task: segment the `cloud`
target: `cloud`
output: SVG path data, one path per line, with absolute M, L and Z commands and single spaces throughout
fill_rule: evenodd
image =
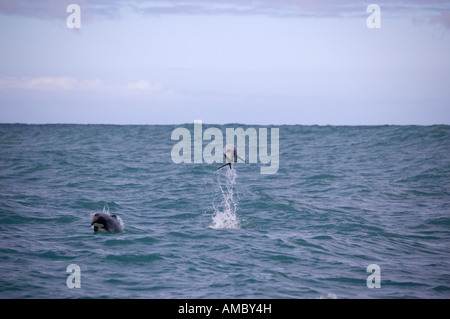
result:
M 69 4 L 75 3 L 81 6 L 83 18 L 96 16 L 117 17 L 123 9 L 130 9 L 145 15 L 194 14 L 204 14 L 261 15 L 280 16 L 343 17 L 356 14 L 365 14 L 365 9 L 369 3 L 376 3 L 383 7 L 398 9 L 405 13 L 411 11 L 450 11 L 450 3 L 446 0 L 410 0 L 396 1 L 380 0 L 364 2 L 357 0 L 319 0 L 315 1 L 309 0 L 254 0 L 250 1 L 236 0 L 107 0 L 42 0 L 38 1 L 14 0 L 1 0 L 0 5 L 0 13 L 17 15 L 30 16 L 43 19 L 63 19 L 67 17 L 66 9 Z
M 139 81 L 128 83 L 127 87 L 131 89 L 142 90 L 151 90 L 156 91 L 161 90 L 163 86 L 159 83 L 151 83 L 147 80 L 139 80 Z
M 39 77 L 33 78 L 25 77 L 17 78 L 9 77 L 0 78 L 0 89 L 16 89 L 39 90 L 69 90 L 75 88 L 79 82 L 76 78 L 68 77 Z
M 87 91 L 104 93 L 110 95 L 120 95 L 124 94 L 129 95 L 144 94 L 168 96 L 176 94 L 174 90 L 166 88 L 162 83 L 149 81 L 144 79 L 138 81 L 126 83 L 106 83 L 99 79 L 90 79 L 82 80 L 72 77 L 66 77 L 6 77 L 0 78 L 0 90 L 11 89 L 20 89 L 36 91 Z
M 101 89 L 105 87 L 105 85 L 103 81 L 99 79 L 87 79 L 89 80 L 80 81 L 78 84 L 78 88 L 86 90 L 96 90 Z
M 55 19 L 62 16 L 67 16 L 66 9 L 69 4 L 74 2 L 63 0 L 51 0 L 33 1 L 17 0 L 19 1 L 11 0 L 2 0 L 0 3 L 0 12 L 5 14 L 22 16 L 35 17 L 41 19 Z
M 131 82 L 127 84 L 127 88 L 129 89 L 129 93 L 145 93 L 154 95 L 158 95 L 171 96 L 175 95 L 175 91 L 171 89 L 166 88 L 162 83 L 156 82 L 151 82 L 147 80 L 143 79 L 140 80 L 135 82 Z
M 398 1 L 378 0 L 363 2 L 356 0 L 251 0 L 246 1 L 240 0 L 88 0 L 41 0 L 37 1 L 17 0 L 0 0 L 0 14 L 24 16 L 47 20 L 53 20 L 58 19 L 65 20 L 68 16 L 66 9 L 69 4 L 75 3 L 81 6 L 82 22 L 90 21 L 101 18 L 119 19 L 124 12 L 134 12 L 145 16 L 184 15 L 222 15 L 249 16 L 260 15 L 274 17 L 322 18 L 331 17 L 337 18 L 360 17 L 367 16 L 366 10 L 367 4 L 374 3 L 380 5 L 383 16 L 410 18 L 416 24 L 426 23 L 431 24 L 440 24 L 450 29 L 450 2 L 446 0 L 402 0 Z
M 83 21 L 91 20 L 95 17 L 105 17 L 114 18 L 118 16 L 121 9 L 124 5 L 126 1 L 118 0 L 111 0 L 107 1 L 99 0 L 45 0 L 34 1 L 24 0 L 0 0 L 0 13 L 4 14 L 31 17 L 46 20 L 62 19 L 64 22 L 71 13 L 67 13 L 67 7 L 73 3 L 78 4 L 81 8 L 82 17 Z

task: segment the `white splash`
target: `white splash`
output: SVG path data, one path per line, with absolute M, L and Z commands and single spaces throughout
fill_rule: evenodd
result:
M 337 298 L 336 294 L 332 293 L 327 293 L 329 294 L 325 297 L 323 297 L 322 295 L 319 297 L 315 299 L 337 299 Z
M 232 169 L 226 169 L 225 182 L 221 181 L 221 175 L 217 172 L 217 180 L 220 192 L 220 202 L 217 206 L 213 202 L 214 212 L 212 219 L 212 224 L 208 227 L 215 229 L 235 229 L 240 228 L 240 224 L 238 219 L 236 213 L 238 206 L 238 201 L 234 198 L 238 196 L 235 194 L 236 178 L 237 176 L 236 171 L 233 167 Z
M 103 208 L 102 213 L 110 215 L 110 209 L 108 205 L 108 204 L 105 203 L 104 207 Z

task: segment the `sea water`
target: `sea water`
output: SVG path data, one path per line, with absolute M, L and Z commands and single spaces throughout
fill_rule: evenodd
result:
M 279 170 L 274 174 L 260 174 L 261 163 L 234 163 L 217 171 L 218 163 L 175 164 L 171 158 L 171 150 L 176 141 L 171 140 L 171 132 L 180 125 L 130 126 L 100 125 L 36 125 L 2 124 L 0 131 L 0 298 L 425 298 L 450 298 L 450 126 L 279 126 Z M 91 215 L 104 211 L 121 217 L 125 226 L 122 232 L 115 234 L 94 232 L 90 223 Z M 70 288 L 68 265 L 79 266 L 79 288 Z M 379 266 L 379 288 L 370 288 L 368 265 Z M 228 127 L 247 125 L 216 126 L 224 131 Z

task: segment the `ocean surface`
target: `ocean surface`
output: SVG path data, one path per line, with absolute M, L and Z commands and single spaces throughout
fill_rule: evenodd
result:
M 175 163 L 170 153 L 179 140 L 171 140 L 171 134 L 176 128 L 184 127 L 194 134 L 193 123 L 184 125 L 132 126 L 98 125 L 34 125 L 0 124 L 0 298 L 352 298 L 450 298 L 450 126 L 289 126 L 203 125 L 203 129 L 214 127 L 225 132 L 226 128 L 279 128 L 279 170 L 274 174 L 261 174 L 264 162 L 234 164 L 232 169 L 225 167 L 217 171 L 219 163 Z M 94 231 L 90 223 L 93 214 L 102 212 L 119 215 L 125 226 L 122 232 L 113 234 Z M 373 273 L 367 267 L 376 264 L 380 268 Z M 72 273 L 71 264 L 77 265 L 80 271 Z M 77 282 L 80 288 L 68 288 Z M 379 288 L 368 288 L 377 283 Z

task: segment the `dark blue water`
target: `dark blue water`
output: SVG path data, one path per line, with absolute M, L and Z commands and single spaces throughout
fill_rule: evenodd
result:
M 260 173 L 261 163 L 237 163 L 231 170 L 226 167 L 216 172 L 217 164 L 175 164 L 171 157 L 172 147 L 178 142 L 171 140 L 171 133 L 177 126 L 41 125 L 0 125 L 0 298 L 370 298 L 450 298 L 450 126 L 383 126 L 361 127 L 305 126 L 279 126 L 279 169 L 276 174 L 264 175 Z M 116 234 L 94 233 L 90 223 L 92 215 L 103 211 L 120 216 L 125 224 L 124 231 Z M 80 267 L 80 288 L 67 288 L 67 267 L 73 263 Z M 368 268 L 372 263 L 380 266 L 380 288 L 367 288 Z M 248 127 L 237 125 L 215 126 L 225 132 L 226 127 Z M 184 126 L 192 131 L 192 124 Z

